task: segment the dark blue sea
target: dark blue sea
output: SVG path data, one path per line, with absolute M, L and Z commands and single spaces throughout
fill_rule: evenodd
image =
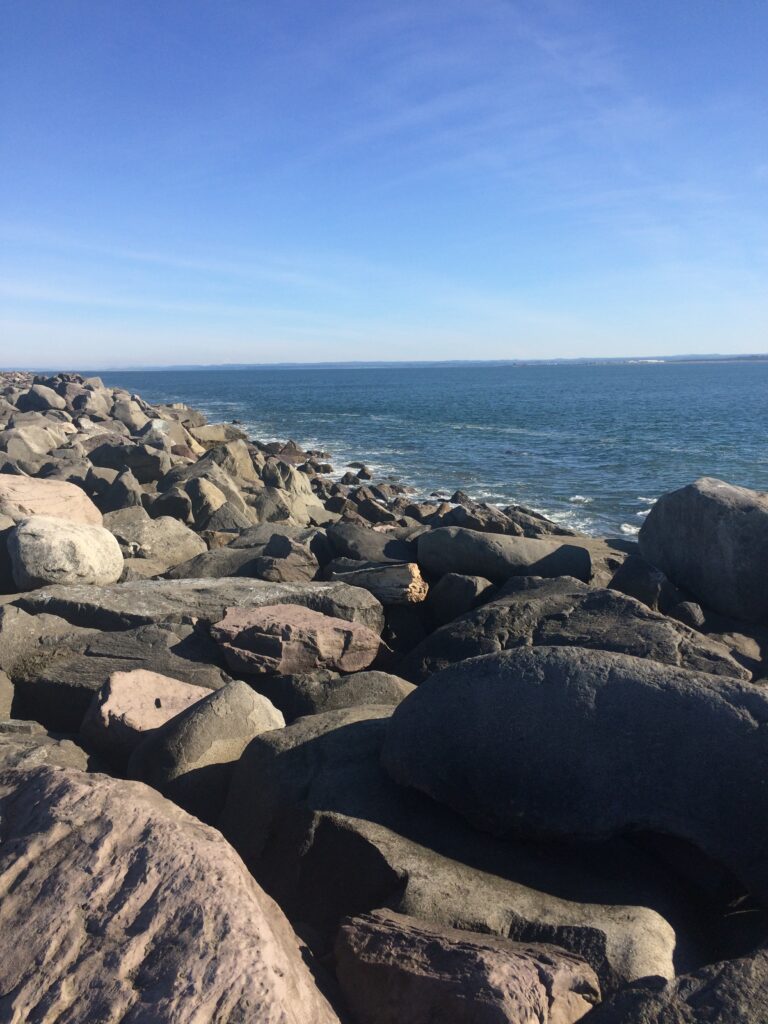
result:
M 738 484 L 768 490 L 768 362 L 427 366 L 372 368 L 264 368 L 102 373 L 105 382 L 130 388 L 151 402 L 183 401 L 205 411 L 211 420 L 240 419 L 251 436 L 262 441 L 291 438 L 306 447 L 327 449 L 340 472 L 350 460 L 365 460 L 382 478 L 390 475 L 414 487 L 420 496 L 462 488 L 475 498 L 501 504 L 513 502 L 528 505 L 565 524 L 599 535 L 635 534 L 656 497 L 703 475 L 717 476 Z

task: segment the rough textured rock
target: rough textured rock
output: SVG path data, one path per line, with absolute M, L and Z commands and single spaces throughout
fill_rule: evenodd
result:
M 148 559 L 164 567 L 158 571 L 163 571 L 207 551 L 206 543 L 179 520 L 168 516 L 151 518 L 143 508 L 133 507 L 110 513 L 104 517 L 104 525 L 117 539 L 125 556 Z
M 123 764 L 137 745 L 151 732 L 155 731 L 171 719 L 209 694 L 211 690 L 143 669 L 115 672 L 94 696 L 83 720 L 80 731 L 84 739 L 113 763 Z
M 277 584 L 241 578 L 218 579 L 133 581 L 109 587 L 50 587 L 20 597 L 18 604 L 33 613 L 46 612 L 61 616 L 74 624 L 90 625 L 103 629 L 125 629 L 144 624 L 198 620 L 216 623 L 230 607 L 255 608 L 278 603 L 296 604 L 337 617 L 364 624 L 379 632 L 383 626 L 383 610 L 379 603 L 369 592 L 340 583 Z
M 233 768 L 248 743 L 261 733 L 283 727 L 285 723 L 282 714 L 263 696 L 241 681 L 233 681 L 193 705 L 146 738 L 134 750 L 128 766 L 129 776 L 147 783 L 194 815 L 212 824 L 217 820 L 225 801 Z
M 500 835 L 513 830 L 530 835 L 595 838 L 637 830 L 677 835 L 729 867 L 755 896 L 768 903 L 768 796 L 760 767 L 768 762 L 768 692 L 756 685 L 612 653 L 575 648 L 544 647 L 511 651 L 475 659 L 433 675 L 394 711 L 383 753 L 384 765 L 396 781 L 416 788 L 456 809 L 478 827 Z
M 41 515 L 35 515 L 23 520 L 10 532 L 7 542 L 13 577 L 20 590 L 28 590 L 49 585 L 75 586 L 85 584 L 101 586 L 116 582 L 123 572 L 123 557 L 118 544 L 112 534 L 101 526 L 70 522 Z
M 123 782 L 64 769 L 39 768 L 31 771 L 9 771 L 0 775 L 3 842 L 0 852 L 0 884 L 5 895 L 0 906 L 0 1016 L 7 1020 L 105 1021 L 231 1024 L 254 1019 L 269 1024 L 336 1024 L 338 1019 L 316 987 L 304 961 L 306 956 L 278 907 L 258 887 L 223 838 L 142 784 Z
M 448 573 L 442 577 L 430 591 L 427 600 L 427 609 L 435 626 L 439 627 L 472 610 L 477 605 L 493 586 L 490 581 L 482 577 Z
M 351 585 L 361 587 L 373 593 L 384 606 L 412 604 L 422 602 L 427 597 L 428 587 L 415 563 L 365 563 L 344 559 L 336 559 L 327 568 L 325 578 L 343 581 Z
M 289 675 L 323 669 L 354 673 L 367 668 L 375 659 L 381 642 L 378 634 L 364 625 L 326 615 L 298 605 L 277 604 L 254 609 L 238 608 L 228 609 L 225 617 L 211 627 L 211 634 L 221 645 L 227 663 L 236 673 Z
M 460 661 L 517 647 L 568 645 L 608 650 L 720 675 L 749 679 L 751 673 L 732 658 L 728 648 L 676 621 L 653 612 L 637 600 L 609 589 L 593 589 L 573 578 L 542 579 L 535 577 L 512 578 L 489 602 L 451 622 L 426 638 L 397 668 L 405 678 L 420 681 L 434 672 Z
M 281 710 L 288 722 L 300 717 L 339 709 L 369 705 L 394 706 L 404 699 L 416 687 L 397 676 L 377 670 L 362 671 L 344 675 L 328 670 L 324 670 L 306 674 L 272 677 L 260 677 L 253 680 L 253 685 Z
M 281 730 L 261 735 L 246 748 L 235 770 L 220 825 L 255 874 L 293 920 L 308 925 L 320 951 L 327 951 L 342 917 L 384 906 L 451 926 L 503 935 L 524 941 L 553 942 L 585 957 L 598 973 L 606 990 L 649 973 L 672 978 L 675 932 L 665 918 L 680 919 L 680 909 L 662 886 L 659 869 L 621 843 L 562 848 L 495 839 L 469 828 L 458 815 L 416 793 L 397 787 L 380 767 L 380 752 L 390 707 L 358 707 L 306 717 Z
M 593 575 L 591 555 L 586 548 L 552 539 L 531 539 L 478 532 L 458 527 L 448 527 L 428 531 L 419 535 L 417 561 L 425 571 L 438 577 L 450 573 L 482 576 L 496 583 L 505 582 L 510 576 L 540 576 L 545 577 L 570 576 L 588 582 Z
M 20 412 L 27 412 L 36 411 L 45 412 L 49 410 L 66 408 L 66 401 L 50 388 L 40 384 L 35 384 L 27 391 L 18 397 L 16 404 Z
M 13 701 L 14 693 L 13 685 L 6 672 L 0 669 L 0 721 L 11 718 L 11 710 Z
M 327 528 L 327 537 L 337 556 L 367 562 L 414 562 L 416 554 L 416 545 L 390 532 L 382 532 L 369 528 L 350 523 L 338 523 Z
M 0 514 L 8 516 L 16 522 L 31 516 L 40 515 L 55 517 L 74 523 L 101 525 L 103 515 L 82 489 L 76 485 L 62 481 L 40 479 L 2 474 L 0 478 Z
M 748 621 L 768 621 L 768 589 L 765 582 L 768 577 L 768 494 L 731 485 L 718 479 L 704 477 L 687 486 L 661 496 L 652 508 L 640 531 L 639 542 L 642 555 L 704 605 L 724 614 Z
M 87 752 L 71 739 L 50 735 L 36 723 L 14 722 L 0 722 L 0 769 L 28 769 L 46 765 L 76 769 L 82 771 L 97 770 Z M 36 728 L 24 729 L 26 725 L 38 726 Z
M 335 948 L 337 975 L 346 998 L 358 1024 L 421 1024 L 428 1021 L 448 1021 L 459 1024 L 575 1024 L 600 998 L 599 981 L 585 961 L 554 946 L 521 944 L 495 937 L 443 927 L 380 909 L 368 915 L 348 919 L 342 924 Z

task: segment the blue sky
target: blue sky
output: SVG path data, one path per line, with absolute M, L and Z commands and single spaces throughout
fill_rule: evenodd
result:
M 180 363 L 550 357 L 768 351 L 768 3 L 764 0 L 280 0 L 0 0 L 0 364 L 117 366 Z

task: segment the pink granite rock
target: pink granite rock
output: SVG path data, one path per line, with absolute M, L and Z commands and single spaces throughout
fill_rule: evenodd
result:
M 600 998 L 599 982 L 591 967 L 582 958 L 552 945 L 519 943 L 503 938 L 443 927 L 389 911 L 380 910 L 344 921 L 336 945 L 337 974 L 357 1024 L 426 1024 L 434 1021 L 467 1024 L 572 1024 L 582 1018 Z
M 298 605 L 278 604 L 259 608 L 228 608 L 224 619 L 212 626 L 211 633 L 222 646 L 228 665 L 236 672 L 255 674 L 269 673 L 287 675 L 327 669 L 343 672 L 355 672 L 366 668 L 374 661 L 380 645 L 380 637 L 365 625 L 329 616 Z
M 141 740 L 189 707 L 211 693 L 209 689 L 191 684 L 145 669 L 114 672 L 94 696 L 81 726 L 81 735 L 110 760 L 120 762 L 126 760 Z
M 92 1021 L 161 1022 L 168 1024 L 339 1024 L 338 1018 L 315 985 L 306 963 L 307 955 L 281 911 L 248 874 L 240 858 L 217 831 L 199 822 L 142 784 L 64 769 L 35 768 L 0 773 L 0 813 L 3 823 L 0 874 L 0 1019 L 11 1022 L 42 1021 L 58 1024 Z
M 62 519 L 72 523 L 102 525 L 102 515 L 86 493 L 77 485 L 64 481 L 3 474 L 0 478 L 0 514 L 7 515 L 16 522 L 33 515 L 41 515 Z

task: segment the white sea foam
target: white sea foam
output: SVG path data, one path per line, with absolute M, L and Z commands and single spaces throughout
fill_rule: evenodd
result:
M 577 494 L 569 497 L 568 501 L 573 504 L 580 505 L 587 505 L 592 503 L 594 499 L 591 497 Z
M 658 498 L 650 497 L 638 496 L 636 500 L 644 504 L 654 505 Z
M 640 528 L 636 526 L 625 523 L 620 524 L 620 530 L 623 534 L 632 535 L 636 535 L 640 533 Z

